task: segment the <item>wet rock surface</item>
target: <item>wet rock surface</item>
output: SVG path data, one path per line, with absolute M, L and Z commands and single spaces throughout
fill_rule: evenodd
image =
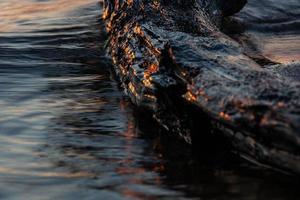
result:
M 230 143 L 234 150 L 243 157 L 253 162 L 300 174 L 300 100 L 299 65 L 296 61 L 287 68 L 286 65 L 263 65 L 250 57 L 238 42 L 221 32 L 223 17 L 233 14 L 238 11 L 245 5 L 246 1 L 202 1 L 196 0 L 182 1 L 158 0 L 154 1 L 146 0 L 133 1 L 129 0 L 106 0 L 104 5 L 105 9 L 103 17 L 106 22 L 106 29 L 109 34 L 108 49 L 115 65 L 116 72 L 126 92 L 130 96 L 133 103 L 140 107 L 150 110 L 156 120 L 170 132 L 178 133 L 189 143 L 196 145 L 216 141 L 222 138 Z

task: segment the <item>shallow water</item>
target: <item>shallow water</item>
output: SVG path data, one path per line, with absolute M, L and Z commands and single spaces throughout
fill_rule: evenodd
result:
M 190 156 L 189 150 L 182 151 L 186 146 L 176 141 L 172 142 L 167 138 L 159 136 L 160 129 L 154 124 L 148 122 L 145 116 L 135 111 L 116 83 L 111 72 L 110 62 L 104 55 L 105 36 L 100 18 L 101 10 L 97 0 L 53 0 L 43 1 L 25 0 L 21 1 L 11 0 L 0 0 L 0 199 L 171 199 L 293 199 L 300 194 L 297 183 L 285 177 L 258 169 L 238 161 L 225 163 L 211 162 Z M 300 33 L 296 31 L 288 34 L 297 38 Z M 255 33 L 260 31 L 255 27 Z
M 278 0 L 248 0 L 248 3 L 244 9 L 236 15 L 245 25 L 244 30 L 246 35 L 251 42 L 252 48 L 254 48 L 266 58 L 278 63 L 288 63 L 300 60 L 300 0 L 286 0 L 282 1 Z

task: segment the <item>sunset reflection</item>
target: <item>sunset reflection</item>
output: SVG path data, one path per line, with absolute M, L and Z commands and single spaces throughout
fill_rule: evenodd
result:
M 9 0 L 11 1 L 0 1 L 0 32 L 6 32 L 21 31 L 32 30 L 42 25 L 33 21 L 36 20 L 47 20 L 54 19 L 60 16 L 64 16 L 68 12 L 75 10 L 79 7 L 88 5 L 89 4 L 99 2 L 98 0 L 58 0 L 38 2 L 29 0 L 25 1 Z
M 282 35 L 284 36 L 270 37 L 266 38 L 263 42 L 263 48 L 262 53 L 269 59 L 276 62 L 283 63 L 288 63 L 300 60 L 300 36 L 296 35 Z
M 107 24 L 106 30 L 104 19 L 127 13 L 109 13 L 109 9 L 103 11 L 101 0 L 0 0 L 0 199 L 43 199 L 47 200 L 60 199 L 68 200 L 79 199 L 118 199 L 122 200 L 133 199 L 153 200 L 168 199 L 176 200 L 213 199 L 235 200 L 246 199 L 274 199 L 295 194 L 300 195 L 297 183 L 292 179 L 283 184 L 277 181 L 275 173 L 265 173 L 261 168 L 257 169 L 227 149 L 217 154 L 219 147 L 228 144 L 225 140 L 206 138 L 206 133 L 216 136 L 222 132 L 211 128 L 214 125 L 223 128 L 223 124 L 230 124 L 238 116 L 226 111 L 216 112 L 215 117 L 222 123 L 214 124 L 206 114 L 190 104 L 202 101 L 208 105 L 214 101 L 213 97 L 217 90 L 210 92 L 203 88 L 207 85 L 216 88 L 222 85 L 238 87 L 239 77 L 231 66 L 245 59 L 245 54 L 220 57 L 226 52 L 227 40 L 221 45 L 209 44 L 209 40 L 193 44 L 198 33 L 188 37 L 188 31 L 182 33 L 179 28 L 190 18 L 183 14 L 184 23 L 174 24 L 164 20 L 170 15 L 162 7 L 173 1 L 151 0 L 110 0 L 118 6 L 125 6 L 124 2 L 134 10 L 137 2 L 150 3 L 150 6 L 141 6 L 139 13 L 150 8 L 166 17 L 158 21 L 179 27 L 175 35 L 171 34 L 165 39 L 154 33 L 158 27 L 152 30 L 150 23 L 146 26 L 135 23 L 131 26 L 121 25 L 125 32 L 115 31 L 120 34 L 129 35 L 120 46 L 120 41 L 112 38 L 107 31 L 114 31 L 114 23 Z M 256 49 L 266 57 L 277 62 L 290 62 L 292 57 L 299 60 L 299 37 L 264 38 L 262 34 L 260 49 Z M 191 38 L 191 44 L 186 47 L 207 46 L 208 50 L 201 57 L 201 66 L 197 64 L 192 51 L 186 51 L 193 65 L 182 70 L 179 62 L 174 62 L 181 57 L 173 47 L 176 41 L 168 42 L 179 33 L 178 49 L 187 38 Z M 225 98 L 215 106 L 245 109 L 253 105 L 244 99 L 242 103 Z M 202 70 L 212 75 L 208 79 L 218 78 L 210 85 L 205 83 L 206 77 L 200 77 L 204 84 L 196 88 L 196 81 L 185 81 Z M 269 125 L 271 113 L 251 121 L 260 120 L 263 125 Z M 107 43 L 121 47 L 112 51 L 112 59 L 107 53 Z M 222 73 L 221 67 L 213 67 L 224 61 L 231 73 Z M 286 109 L 288 104 L 283 100 L 274 105 L 274 109 Z M 143 107 L 134 105 L 133 98 L 138 100 Z M 135 21 L 148 19 L 134 15 Z M 120 64 L 120 72 L 116 71 L 114 65 Z M 124 79 L 118 79 L 117 75 L 129 76 Z M 171 30 L 167 29 L 161 32 L 167 35 Z M 221 93 L 231 93 L 227 87 Z M 175 2 L 189 3 L 189 1 L 180 0 Z M 121 62 L 117 62 L 122 56 L 126 58 Z M 245 79 L 252 79 L 252 72 Z M 161 84 L 162 93 L 156 88 Z M 232 47 L 227 51 L 235 51 L 236 47 Z M 163 125 L 169 123 L 176 128 Z M 219 80 L 226 78 L 225 84 Z M 237 131 L 233 133 L 237 135 L 243 132 Z M 251 144 L 253 138 L 246 140 Z M 253 117 L 249 111 L 248 118 Z M 246 69 L 247 65 L 239 65 Z M 234 106 L 239 103 L 243 106 Z M 137 60 L 137 64 L 131 67 Z

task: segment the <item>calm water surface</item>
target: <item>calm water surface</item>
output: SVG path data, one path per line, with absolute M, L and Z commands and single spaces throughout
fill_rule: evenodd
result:
M 101 7 L 96 0 L 22 0 L 0 0 L 0 199 L 166 199 L 295 199 L 300 196 L 299 185 L 288 178 L 266 173 L 242 163 L 221 166 L 195 159 L 180 151 L 186 147 L 159 136 L 159 129 L 153 124 L 145 122 L 144 115 L 138 114 L 132 107 L 112 77 L 110 62 L 105 56 L 103 48 L 105 40 L 100 18 Z M 299 50 L 299 29 L 291 30 L 280 36 L 267 32 L 273 37 L 268 37 L 264 31 L 260 31 L 261 20 L 267 18 L 262 14 L 270 8 L 265 5 L 256 5 L 259 0 L 247 7 L 241 18 L 251 21 L 254 28 L 248 27 L 249 33 L 269 41 L 282 36 L 286 39 L 281 41 L 292 51 L 281 51 L 279 47 L 274 56 L 287 58 L 286 53 L 294 54 L 295 50 Z M 293 28 L 292 24 L 299 28 L 299 0 L 280 1 L 281 4 L 276 8 L 285 21 L 281 25 Z M 280 8 L 288 2 L 292 3 L 288 12 Z M 262 15 L 252 14 L 256 12 Z
M 245 23 L 245 35 L 250 39 L 250 48 L 253 48 L 257 50 L 265 57 L 274 62 L 281 63 L 287 63 L 296 61 L 300 61 L 300 0 L 248 0 L 246 7 L 236 16 Z

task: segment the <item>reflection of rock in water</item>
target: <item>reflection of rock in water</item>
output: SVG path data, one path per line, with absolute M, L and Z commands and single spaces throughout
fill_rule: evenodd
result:
M 286 198 L 298 196 L 298 190 L 290 185 L 297 185 L 295 181 L 281 176 L 277 179 L 277 175 L 251 167 L 231 154 L 227 153 L 211 156 L 209 151 L 204 159 L 204 153 L 200 155 L 192 155 L 192 149 L 185 143 L 161 129 L 152 120 L 148 114 L 138 110 L 132 111 L 129 102 L 121 98 L 116 101 L 107 103 L 107 105 L 114 106 L 121 108 L 122 114 L 114 117 L 120 123 L 114 131 L 105 131 L 107 122 L 95 124 L 102 119 L 113 118 L 115 110 L 105 106 L 101 103 L 94 102 L 92 108 L 94 115 L 90 114 L 89 109 L 79 111 L 78 117 L 74 117 L 76 110 L 73 105 L 63 107 L 52 122 L 49 133 L 48 145 L 44 151 L 48 152 L 48 158 L 54 162 L 59 169 L 69 172 L 70 177 L 80 177 L 88 180 L 80 184 L 83 188 L 106 192 L 116 192 L 124 197 L 149 199 L 166 197 L 171 198 L 177 198 L 186 196 L 193 197 L 204 197 L 221 198 L 229 196 L 233 199 L 239 199 L 251 196 L 275 198 L 285 197 Z M 88 102 L 81 102 L 79 107 L 90 107 Z M 278 188 L 278 192 L 271 192 L 274 188 Z M 105 82 L 99 78 L 99 83 Z M 69 97 L 73 99 L 73 93 Z M 90 87 L 94 88 L 92 83 Z
M 73 89 L 72 85 L 65 85 L 69 92 L 67 94 L 63 91 L 56 90 L 59 96 L 63 95 L 65 99 L 75 100 L 76 104 L 65 105 L 57 111 L 57 116 L 52 120 L 46 152 L 48 152 L 49 159 L 56 163 L 57 167 L 76 174 L 85 174 L 86 182 L 82 183 L 82 187 L 84 187 L 88 190 L 100 191 L 100 194 L 113 193 L 127 197 L 133 198 L 142 197 L 175 196 L 177 193 L 171 190 L 160 188 L 162 183 L 160 175 L 157 174 L 157 166 L 160 165 L 161 160 L 155 155 L 149 143 L 140 137 L 140 131 L 131 112 L 129 102 L 123 99 L 118 92 L 104 91 L 111 87 L 105 86 L 106 81 L 111 83 L 106 77 L 87 85 L 92 90 L 80 94 L 84 97 L 90 96 L 88 100 L 81 100 L 74 97 L 74 93 L 69 90 Z M 80 84 L 75 87 L 81 90 L 83 85 Z M 97 102 L 92 100 L 97 98 Z
M 247 56 L 240 45 L 219 31 L 223 11 L 217 4 L 221 2 L 204 4 L 207 1 L 157 1 L 153 2 L 143 1 L 112 1 L 106 0 L 104 18 L 107 23 L 107 30 L 110 35 L 109 44 L 109 50 L 116 66 L 116 70 L 126 91 L 136 105 L 144 107 L 152 111 L 158 122 L 168 130 L 180 134 L 191 144 L 196 137 L 203 141 L 209 140 L 214 141 L 217 135 L 225 136 L 231 144 L 245 158 L 289 171 L 300 173 L 300 163 L 299 154 L 300 150 L 299 125 L 300 116 L 299 112 L 300 104 L 299 82 L 275 72 L 269 68 L 258 64 L 266 64 L 260 59 L 254 60 Z M 212 135 L 199 133 L 199 127 L 202 123 L 211 128 L 216 134 Z M 188 110 L 196 111 L 192 118 Z M 209 120 L 202 117 L 203 113 Z

